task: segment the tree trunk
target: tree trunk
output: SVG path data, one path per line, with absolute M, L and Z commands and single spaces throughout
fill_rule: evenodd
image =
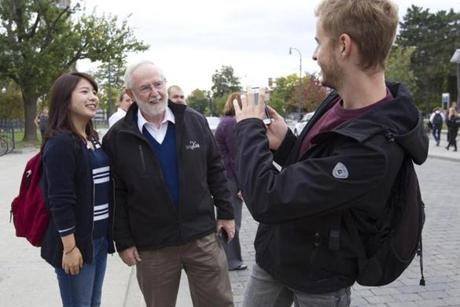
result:
M 24 126 L 25 128 L 23 141 L 28 142 L 37 142 L 37 128 L 35 125 L 34 120 L 37 114 L 37 100 L 38 98 L 33 95 L 23 91 L 24 111 Z

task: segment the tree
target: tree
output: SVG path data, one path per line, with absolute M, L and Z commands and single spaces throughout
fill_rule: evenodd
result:
M 20 118 L 23 113 L 23 107 L 21 95 L 20 90 L 14 82 L 10 81 L 1 87 L 0 98 L 0 119 L 15 119 Z
M 299 81 L 297 75 L 293 74 L 284 77 L 280 77 L 276 78 L 274 82 L 275 86 L 270 96 L 270 101 L 269 103 L 279 114 L 284 115 L 289 112 L 292 112 L 295 107 L 290 104 L 293 95 L 293 91 L 296 85 Z
M 209 100 L 207 96 L 207 91 L 198 89 L 196 89 L 187 97 L 186 101 L 188 106 L 203 114 L 209 113 Z
M 416 79 L 417 90 L 414 94 L 416 103 L 422 103 L 426 113 L 432 109 L 431 102 L 440 101 L 441 92 L 449 92 L 455 95 L 457 91 L 455 84 L 455 65 L 449 62 L 450 59 L 455 50 L 459 48 L 460 38 L 460 13 L 452 10 L 446 11 L 440 11 L 434 14 L 425 9 L 413 5 L 407 11 L 400 26 L 400 32 L 396 41 L 397 45 L 403 47 L 413 47 L 414 49 L 411 58 L 411 67 Z
M 240 82 L 238 77 L 234 76 L 234 69 L 230 66 L 222 66 L 220 70 L 216 70 L 212 76 L 212 80 L 213 84 L 211 88 L 213 98 L 217 98 L 225 96 L 233 92 L 236 92 L 241 90 Z
M 388 58 L 386 62 L 386 66 L 385 75 L 387 80 L 403 83 L 410 91 L 411 93 L 415 93 L 417 89 L 416 79 L 411 66 L 411 57 L 416 48 L 412 47 L 402 47 L 394 45 L 391 50 Z
M 119 95 L 124 85 L 124 74 L 126 67 L 126 60 L 122 58 L 113 60 L 107 63 L 103 63 L 99 65 L 97 70 L 94 74 L 95 79 L 97 82 L 99 87 L 100 101 L 100 108 L 107 111 L 107 116 L 110 116 L 115 108 L 114 109 L 115 104 L 118 100 Z
M 315 110 L 327 94 L 327 90 L 323 87 L 315 76 L 306 73 L 304 78 L 302 78 L 302 84 L 299 84 L 299 79 L 296 74 L 292 74 L 285 77 L 278 77 L 275 82 L 276 85 L 271 95 L 270 101 L 270 105 L 276 109 L 279 113 L 283 115 L 290 112 L 294 112 L 300 109 L 303 112 L 310 112 Z
M 303 92 L 299 100 L 297 100 L 301 102 L 301 108 L 303 112 L 311 112 L 316 110 L 321 102 L 322 102 L 327 95 L 327 89 L 321 85 L 321 83 L 315 75 L 311 75 L 306 73 L 304 78 L 302 80 L 302 85 L 296 85 L 296 92 Z M 300 91 L 298 90 L 300 86 Z
M 127 52 L 144 50 L 148 47 L 134 38 L 132 31 L 124 19 L 119 26 L 118 17 L 87 15 L 83 12 L 77 20 L 72 20 L 71 16 L 80 11 L 80 0 L 76 0 L 75 7 L 58 8 L 55 0 L 1 0 L 0 5 L 0 79 L 6 78 L 14 81 L 20 88 L 24 106 L 25 132 L 24 141 L 36 141 L 36 131 L 33 121 L 37 112 L 37 99 L 48 91 L 54 79 L 64 72 L 71 70 L 79 59 L 107 62 L 117 59 L 125 59 Z

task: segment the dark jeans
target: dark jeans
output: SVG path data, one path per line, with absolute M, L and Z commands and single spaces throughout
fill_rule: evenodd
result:
M 243 203 L 241 199 L 237 196 L 238 190 L 236 182 L 233 178 L 229 178 L 228 182 L 230 191 L 232 195 L 231 200 L 234 212 L 235 227 L 235 231 L 234 238 L 229 242 L 223 244 L 227 259 L 229 269 L 233 269 L 238 267 L 243 264 L 241 253 L 241 249 L 239 237 L 239 232 L 241 227 L 242 215 L 242 209 Z
M 106 238 L 102 238 L 93 240 L 93 258 L 91 264 L 84 264 L 83 267 L 78 275 L 74 275 L 66 274 L 62 268 L 57 268 L 55 269 L 57 276 L 63 307 L 97 307 L 101 305 L 102 286 L 106 268 L 108 246 L 108 242 Z
M 451 126 L 448 131 L 448 144 L 446 148 L 449 149 L 450 146 L 453 146 L 455 151 L 456 149 L 457 151 L 457 142 L 456 140 L 458 132 L 458 127 L 456 126 L 453 127 Z
M 432 133 L 434 139 L 437 145 L 439 145 L 440 141 L 441 128 L 439 127 L 437 127 L 433 126 Z

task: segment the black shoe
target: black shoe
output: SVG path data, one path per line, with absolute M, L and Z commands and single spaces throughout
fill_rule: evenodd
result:
M 240 265 L 234 268 L 229 268 L 229 271 L 238 271 L 245 270 L 247 269 L 247 265 L 243 264 Z
M 450 150 L 449 149 L 448 145 L 447 147 L 445 147 L 446 150 Z

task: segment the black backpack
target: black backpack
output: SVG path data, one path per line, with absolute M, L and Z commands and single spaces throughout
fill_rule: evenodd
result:
M 379 231 L 376 236 L 371 239 L 375 252 L 369 255 L 365 246 L 354 224 L 351 213 L 345 213 L 344 220 L 351 234 L 355 247 L 359 252 L 359 271 L 357 282 L 364 286 L 380 286 L 388 284 L 397 279 L 409 265 L 417 253 L 420 255 L 421 275 L 420 285 L 425 285 L 423 273 L 422 242 L 421 237 L 425 219 L 424 204 L 421 198 L 419 184 L 412 160 L 408 155 L 403 161 L 392 190 L 387 206 L 386 213 L 379 222 Z
M 435 113 L 435 114 L 432 121 L 433 125 L 433 126 L 438 128 L 442 127 L 443 121 L 443 119 L 440 113 Z

